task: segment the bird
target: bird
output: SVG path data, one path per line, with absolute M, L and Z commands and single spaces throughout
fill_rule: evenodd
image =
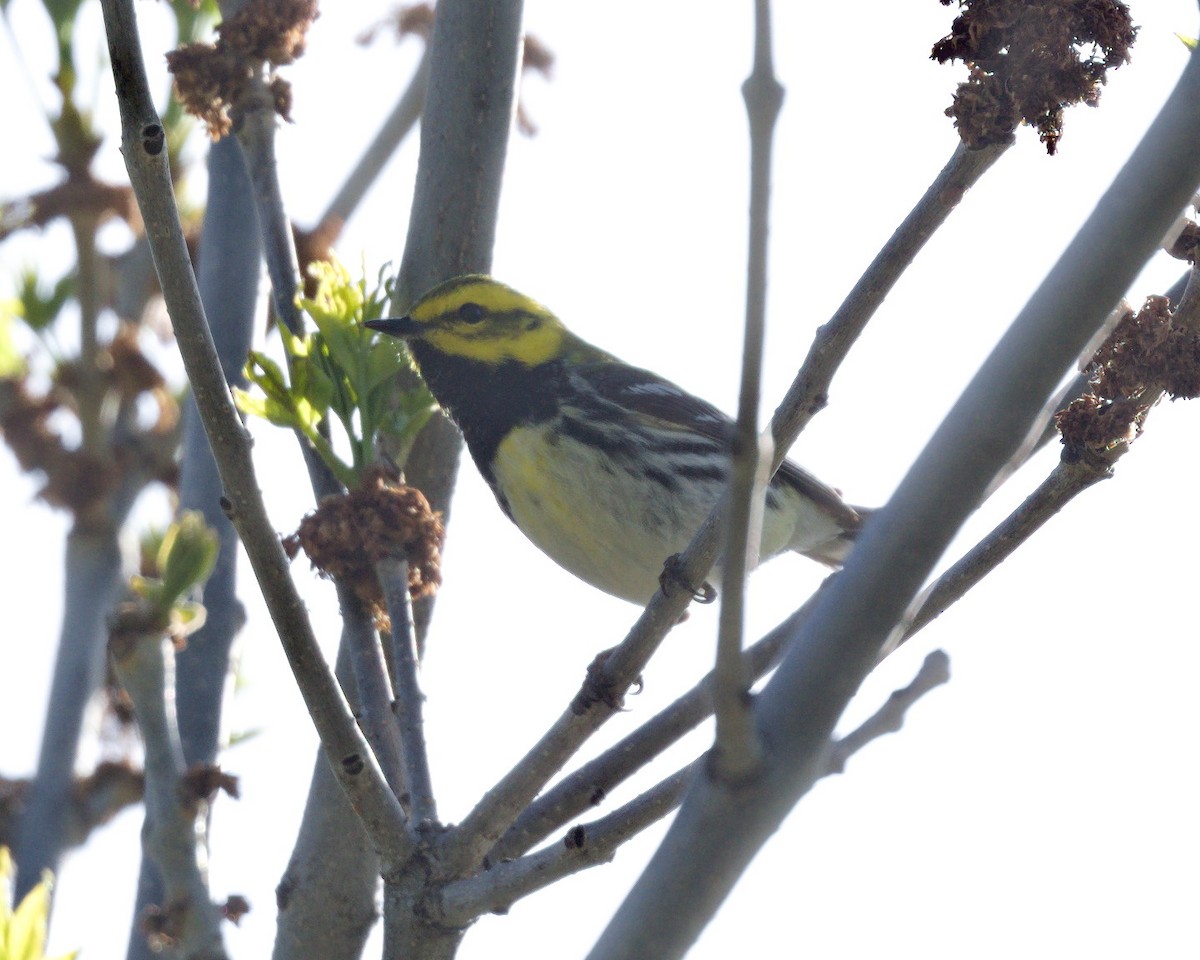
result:
M 610 595 L 644 606 L 664 583 L 664 562 L 685 548 L 726 487 L 732 421 L 719 409 L 653 372 L 626 363 L 572 333 L 554 313 L 535 300 L 486 275 L 472 274 L 448 279 L 419 298 L 404 316 L 366 321 L 367 328 L 403 340 L 436 402 L 458 427 L 473 460 L 504 512 L 539 549 L 567 571 Z M 863 521 L 863 513 L 846 503 L 835 489 L 786 459 L 765 490 L 760 559 L 793 550 L 835 568 L 844 560 Z

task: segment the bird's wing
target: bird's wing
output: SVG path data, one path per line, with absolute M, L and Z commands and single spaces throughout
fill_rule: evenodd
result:
M 576 369 L 602 397 L 640 416 L 691 431 L 723 445 L 727 443 L 732 431 L 732 420 L 716 407 L 652 372 L 617 362 L 597 362 L 577 365 Z M 845 503 L 838 492 L 792 461 L 784 460 L 775 476 L 775 482 L 784 482 L 811 500 L 832 517 L 848 532 L 856 530 L 861 524 L 861 517 L 854 508 Z
M 718 443 L 728 442 L 733 422 L 717 408 L 652 372 L 619 362 L 596 362 L 575 365 L 574 372 L 583 377 L 592 389 L 603 398 L 643 418 L 699 434 Z

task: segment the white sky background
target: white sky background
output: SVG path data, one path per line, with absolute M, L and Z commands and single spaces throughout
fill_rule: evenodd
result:
M 913 709 L 903 732 L 874 744 L 806 798 L 755 863 L 690 956 L 710 960 L 740 952 L 766 956 L 1195 956 L 1200 784 L 1194 756 L 1196 471 L 1200 406 L 1162 405 L 1114 478 L 1086 493 L 989 579 L 870 677 L 843 723 L 850 728 L 911 677 L 930 648 L 949 650 L 954 680 Z M 744 292 L 748 141 L 739 87 L 751 64 L 750 5 L 663 3 L 582 6 L 528 0 L 526 25 L 557 54 L 553 80 L 527 79 L 522 98 L 541 133 L 512 141 L 493 272 L 548 304 L 582 335 L 731 409 L 736 397 Z M 1173 85 L 1187 54 L 1173 33 L 1199 34 L 1194 4 L 1143 0 L 1132 7 L 1142 31 L 1132 63 L 1114 74 L 1098 110 L 1072 109 L 1057 158 L 1048 158 L 1030 130 L 968 198 L 891 296 L 832 385 L 831 402 L 792 454 L 859 504 L 882 504 L 962 387 L 1091 209 Z M 925 3 L 775 4 L 775 65 L 787 92 L 776 143 L 765 412 L 782 396 L 812 337 L 954 149 L 957 139 L 942 112 L 964 70 L 928 61 L 929 46 L 948 31 L 952 10 Z M 621 639 L 637 611 L 572 580 L 523 541 L 468 463 L 460 481 L 425 674 L 433 773 L 443 819 L 455 822 L 560 713 L 595 652 Z M 231 729 L 261 731 L 223 761 L 241 780 L 243 799 L 218 801 L 214 827 L 213 894 L 243 893 L 254 909 L 227 938 L 235 957 L 269 956 L 275 896 L 307 790 L 316 738 L 249 578 L 250 622 L 242 637 L 244 686 L 228 709 Z M 279 137 L 284 193 L 299 224 L 311 226 L 411 75 L 418 43 L 360 49 L 351 42 L 383 6 L 329 4 L 310 36 L 309 54 L 286 74 L 295 83 L 295 121 Z M 58 622 L 63 520 L 31 499 L 35 485 L 0 454 L 3 500 L 20 505 L 8 518 L 3 566 L 8 674 L 0 704 L 0 771 L 12 777 L 32 769 Z M 502 957 L 548 960 L 583 956 L 654 848 L 661 828 L 621 850 L 615 863 L 565 881 L 468 933 L 461 960 Z M 123 957 L 140 814 L 125 814 L 68 863 L 59 884 L 54 950 L 83 946 L 89 960 Z M 15 71 L 11 34 L 0 32 L 0 88 L 10 91 L 0 114 L 12 137 L 1 162 L 5 197 L 52 183 L 50 138 L 28 104 L 32 84 L 42 98 L 51 42 L 37 3 L 13 0 L 9 11 L 34 79 Z M 596 740 L 608 744 L 688 687 L 711 663 L 716 614 L 697 609 L 646 671 L 646 689 Z M 411 138 L 338 246 L 346 262 L 400 260 L 418 148 Z M 256 424 L 256 456 L 276 526 L 290 531 L 311 501 L 292 437 Z M 748 635 L 757 637 L 807 597 L 824 575 L 815 563 L 787 556 L 755 576 Z M 1057 449 L 1042 454 L 971 521 L 954 557 L 1018 503 L 1052 467 Z M 61 228 L 41 243 L 0 246 L 0 285 L 32 257 L 54 277 L 70 259 Z M 337 639 L 332 590 L 298 563 L 295 572 L 330 651 Z M 1166 289 L 1183 268 L 1162 256 L 1129 293 L 1131 302 Z M 112 139 L 100 166 L 114 180 L 124 173 Z M 699 737 L 658 771 L 665 775 L 705 746 Z M 96 102 L 113 118 L 110 82 L 104 74 Z

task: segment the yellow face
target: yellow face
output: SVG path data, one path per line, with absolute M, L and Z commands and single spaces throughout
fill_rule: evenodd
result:
M 528 366 L 535 366 L 560 356 L 567 333 L 561 322 L 541 304 L 486 276 L 473 275 L 453 279 L 435 288 L 419 300 L 409 312 L 409 318 L 417 329 L 410 335 L 424 341 L 437 351 L 452 356 L 492 363 L 515 361 Z

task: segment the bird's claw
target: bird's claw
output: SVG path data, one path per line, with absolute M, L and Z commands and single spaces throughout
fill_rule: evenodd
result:
M 680 554 L 673 554 L 665 560 L 659 579 L 660 588 L 665 595 L 669 595 L 677 589 L 683 589 L 690 593 L 694 601 L 701 604 L 710 604 L 717 598 L 716 590 L 707 581 L 701 582 L 699 586 L 695 586 L 684 577 L 681 567 Z

